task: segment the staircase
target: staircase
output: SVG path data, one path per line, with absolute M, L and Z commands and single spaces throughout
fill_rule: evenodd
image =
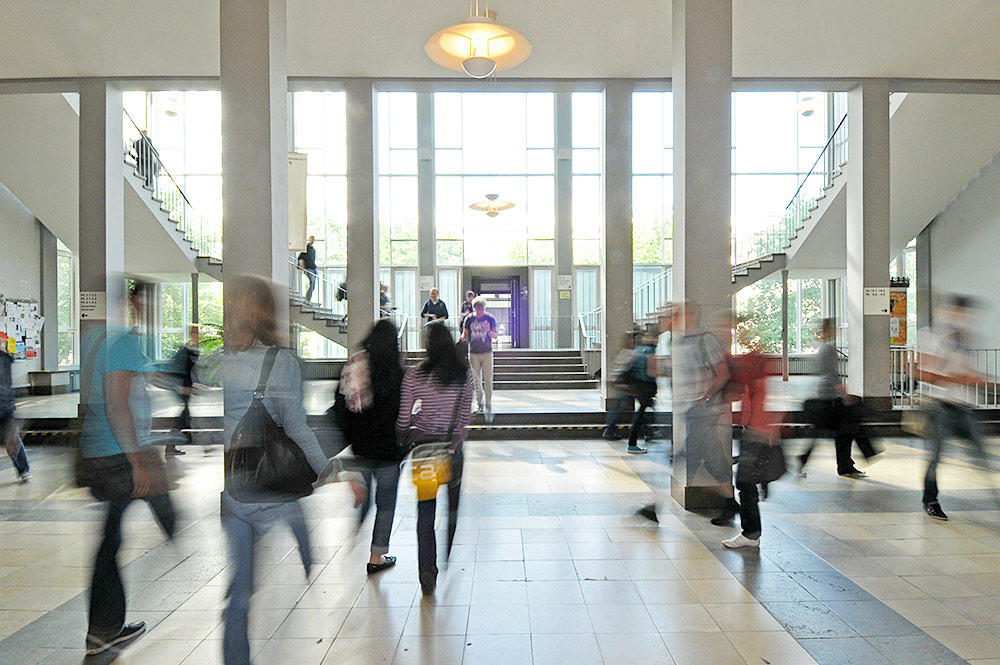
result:
M 847 117 L 845 113 L 810 170 L 804 178 L 779 220 L 770 227 L 732 239 L 733 263 L 731 276 L 732 294 L 787 267 L 798 250 L 826 212 L 844 192 L 845 184 L 842 176 L 847 157 Z
M 494 369 L 493 384 L 494 390 L 585 390 L 596 389 L 599 385 L 598 380 L 591 378 L 587 371 L 580 350 L 567 349 L 541 350 L 537 349 L 507 349 L 494 351 Z M 403 354 L 407 366 L 415 365 L 423 359 L 425 355 L 423 351 L 410 351 Z
M 177 247 L 196 268 L 198 272 L 218 281 L 223 280 L 223 262 L 220 257 L 222 246 L 219 230 L 207 225 L 151 147 L 141 151 L 134 149 L 134 142 L 140 138 L 140 129 L 126 112 L 126 117 L 131 123 L 130 138 L 126 141 L 125 164 L 126 179 L 174 241 Z M 290 283 L 292 290 L 289 299 L 290 321 L 344 346 L 347 345 L 346 315 L 333 299 L 337 287 L 325 283 L 325 277 L 318 275 L 316 294 L 318 299 L 328 298 L 330 303 L 305 302 L 296 288 L 300 279 L 295 261 L 290 259 Z M 148 178 L 143 173 L 155 174 Z

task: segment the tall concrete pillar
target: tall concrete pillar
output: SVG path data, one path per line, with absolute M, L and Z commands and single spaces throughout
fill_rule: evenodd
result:
M 436 249 L 434 219 L 434 167 L 433 156 L 434 134 L 434 106 L 433 93 L 417 93 L 417 101 L 418 203 L 418 276 L 433 277 L 436 285 Z M 464 297 L 459 286 L 459 302 L 446 302 L 451 318 L 450 324 L 457 325 L 459 310 Z M 429 290 L 421 288 L 418 280 L 418 302 L 422 304 L 430 295 Z
M 58 263 L 57 238 L 39 221 L 35 221 L 38 225 L 40 237 L 40 314 L 45 317 L 46 323 L 42 328 L 40 336 L 41 366 L 42 371 L 54 371 L 58 369 Z
M 673 294 L 675 300 L 690 299 L 701 305 L 703 319 L 731 306 L 731 182 L 732 0 L 674 0 L 672 7 L 673 52 L 674 158 Z M 712 477 L 701 462 L 719 455 L 731 456 L 731 438 L 728 433 L 731 416 L 724 413 L 715 424 L 716 436 L 703 436 L 703 419 L 688 431 L 686 404 L 675 397 L 673 409 L 674 466 L 670 494 L 686 509 L 708 507 L 720 501 L 720 483 L 732 483 Z M 672 337 L 674 344 L 675 392 L 679 383 L 676 373 L 683 371 L 677 343 L 684 331 L 675 331 Z
M 286 0 L 220 0 L 220 79 L 222 114 L 222 134 L 224 279 L 243 274 L 252 274 L 272 280 L 279 291 L 277 324 L 280 330 L 288 329 L 288 170 L 286 18 Z
M 567 92 L 556 93 L 555 107 L 556 119 L 556 145 L 555 200 L 556 206 L 555 235 L 555 267 L 552 283 L 554 288 L 558 286 L 558 275 L 573 276 L 572 177 L 572 94 Z M 557 291 L 547 294 L 531 294 L 531 298 L 542 297 L 552 298 L 554 303 L 556 348 L 572 348 L 577 327 L 577 323 L 572 299 L 559 299 Z
M 81 414 L 88 401 L 93 368 L 91 342 L 96 343 L 108 327 L 125 328 L 127 321 L 124 269 L 124 198 L 122 126 L 123 116 L 122 91 L 100 79 L 84 79 L 79 82 L 79 287 L 81 299 L 80 339 L 81 363 Z
M 931 228 L 933 222 L 917 234 L 916 251 L 916 317 L 918 330 L 931 325 L 933 301 L 932 295 L 931 250 Z M 910 344 L 916 344 L 916 331 L 912 331 L 913 335 L 910 339 Z
M 378 316 L 379 231 L 375 212 L 376 190 L 375 167 L 374 91 L 371 79 L 350 79 L 345 84 L 347 111 L 347 205 L 348 209 L 347 258 L 348 344 L 351 351 L 356 350 Z
M 888 297 L 889 277 L 890 167 L 889 88 L 887 80 L 871 80 L 857 86 L 848 92 L 848 140 L 846 236 L 847 240 L 847 317 L 849 342 L 847 389 L 853 394 L 862 396 L 876 407 L 889 407 L 890 370 Z M 865 291 L 874 288 L 885 289 L 884 296 L 865 304 Z M 884 299 L 884 313 L 876 306 Z
M 632 82 L 627 80 L 609 80 L 605 89 L 605 157 L 604 178 L 605 190 L 601 240 L 601 261 L 603 276 L 600 286 L 602 307 L 600 340 L 601 344 L 602 392 L 603 402 L 607 405 L 613 363 L 621 348 L 620 337 L 633 328 L 633 289 L 632 198 Z

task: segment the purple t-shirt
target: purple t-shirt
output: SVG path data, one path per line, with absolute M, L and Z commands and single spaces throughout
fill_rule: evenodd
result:
M 490 336 L 490 331 L 496 331 L 497 327 L 496 322 L 494 317 L 488 313 L 484 313 L 482 318 L 475 317 L 475 314 L 470 315 L 463 321 L 463 327 L 466 333 L 469 344 L 469 351 L 474 354 L 485 353 L 492 353 L 492 339 Z

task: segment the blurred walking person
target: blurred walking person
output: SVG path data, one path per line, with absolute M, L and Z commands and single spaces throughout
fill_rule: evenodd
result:
M 469 351 L 469 362 L 476 378 L 476 391 L 477 413 L 485 413 L 485 419 L 488 424 L 493 421 L 492 404 L 493 382 L 493 341 L 499 337 L 495 318 L 485 311 L 486 301 L 481 295 L 473 300 L 473 314 L 464 319 L 461 340 L 468 343 Z
M 648 449 L 638 446 L 638 439 L 641 433 L 649 426 L 651 418 L 647 415 L 648 410 L 652 409 L 657 391 L 657 384 L 655 368 L 655 351 L 659 330 L 647 330 L 640 334 L 631 358 L 628 370 L 630 378 L 629 384 L 634 392 L 634 398 L 639 402 L 639 408 L 634 414 L 629 433 L 627 452 L 631 454 L 644 454 Z
M 447 486 L 448 510 L 448 551 L 450 552 L 457 524 L 463 466 L 463 446 L 471 416 L 470 409 L 476 384 L 475 375 L 459 352 L 449 331 L 443 326 L 426 326 L 425 331 L 426 359 L 406 372 L 402 385 L 402 391 L 396 428 L 399 437 L 406 445 L 430 441 L 446 443 L 450 452 L 450 471 Z M 423 593 L 427 595 L 434 593 L 438 574 L 436 540 L 434 529 L 436 498 L 431 497 L 418 501 L 417 527 L 419 579 Z
M 287 524 L 295 537 L 306 575 L 310 574 L 312 562 L 307 527 L 298 499 L 305 496 L 335 468 L 336 459 L 328 461 L 307 422 L 302 403 L 302 382 L 299 362 L 282 343 L 275 317 L 275 296 L 269 283 L 259 277 L 244 275 L 227 281 L 225 297 L 228 320 L 225 336 L 224 392 L 225 462 L 225 488 L 221 495 L 221 521 L 229 546 L 232 570 L 223 617 L 223 652 L 225 665 L 249 665 L 250 655 L 247 627 L 254 576 L 254 544 L 280 522 Z
M 298 255 L 297 262 L 299 267 L 307 277 L 308 285 L 305 297 L 306 302 L 310 302 L 313 295 L 318 274 L 318 267 L 316 261 L 316 251 L 314 246 L 315 238 L 313 235 L 308 237 L 306 249 Z
M 163 461 L 157 448 L 150 445 L 151 403 L 145 387 L 145 374 L 148 364 L 137 333 L 94 327 L 84 335 L 82 366 L 91 370 L 79 441 L 84 481 L 96 499 L 107 504 L 103 538 L 96 553 L 89 603 L 89 623 L 86 641 L 86 654 L 93 655 L 121 648 L 145 632 L 145 622 L 126 623 L 126 598 L 116 557 L 122 541 L 121 528 L 124 513 L 133 500 L 142 499 L 148 503 L 162 530 L 172 539 L 176 520 Z M 134 320 L 142 320 L 144 288 L 136 283 L 129 298 Z
M 953 294 L 940 306 L 932 326 L 921 331 L 918 337 L 920 353 L 917 377 L 926 385 L 927 406 L 926 415 L 930 436 L 928 442 L 931 454 L 925 475 L 922 501 L 925 512 L 932 518 L 947 522 L 948 517 L 941 507 L 938 497 L 937 468 L 946 439 L 953 438 L 966 440 L 972 445 L 974 454 L 980 457 L 985 456 L 984 441 L 979 421 L 972 409 L 975 386 L 986 379 L 975 372 L 970 363 L 970 330 L 975 310 L 971 298 Z
M 618 433 L 618 423 L 623 413 L 633 411 L 635 406 L 635 390 L 632 385 L 634 379 L 631 373 L 633 355 L 639 333 L 635 331 L 623 334 L 620 339 L 621 348 L 614 361 L 610 374 L 612 388 L 617 394 L 608 412 L 602 437 L 606 440 L 619 440 L 623 437 Z
M 807 400 L 803 408 L 814 426 L 832 433 L 835 440 L 836 463 L 838 475 L 851 478 L 863 478 L 868 475 L 856 467 L 851 455 L 852 443 L 856 441 L 864 457 L 869 461 L 882 452 L 863 431 L 861 425 L 864 409 L 861 399 L 848 393 L 839 373 L 838 352 L 835 346 L 836 329 L 834 318 L 825 318 L 822 323 L 820 337 L 821 344 L 817 357 L 818 391 L 815 399 Z M 798 458 L 800 475 L 805 476 L 804 469 L 815 446 L 814 441 Z
M 397 341 L 397 329 L 389 319 L 380 319 L 361 344 L 362 349 L 348 360 L 343 369 L 334 405 L 338 424 L 361 470 L 367 495 L 360 512 L 359 523 L 364 521 L 370 509 L 373 484 L 378 483 L 374 497 L 376 512 L 369 561 L 366 568 L 368 574 L 374 574 L 395 565 L 396 557 L 388 555 L 400 474 L 400 465 L 407 449 L 397 444 L 396 429 L 404 371 Z
M 780 428 L 775 422 L 774 416 L 766 410 L 767 390 L 767 376 L 764 357 L 760 349 L 759 338 L 743 325 L 738 331 L 740 346 L 747 350 L 744 354 L 734 357 L 732 381 L 740 392 L 741 409 L 736 419 L 742 427 L 739 459 L 736 474 L 736 489 L 739 493 L 739 511 L 741 532 L 723 542 L 724 546 L 731 549 L 746 547 L 759 548 L 762 529 L 759 505 L 758 485 L 762 484 L 765 488 L 784 472 L 784 457 L 781 447 Z
M 13 357 L 4 350 L 0 350 L 0 439 L 3 443 L 15 469 L 18 479 L 22 482 L 26 482 L 31 479 L 30 467 L 15 417 L 15 404 L 12 383 L 11 367 L 13 362 Z
M 182 410 L 179 417 L 180 430 L 189 443 L 193 443 L 193 425 L 190 410 L 190 399 L 196 393 L 195 386 L 196 368 L 200 356 L 199 339 L 199 329 L 197 324 L 191 324 L 188 341 L 174 354 L 172 366 L 177 382 L 175 389 L 182 403 Z M 175 444 L 168 444 L 166 454 L 181 455 L 185 454 L 183 450 L 178 449 Z

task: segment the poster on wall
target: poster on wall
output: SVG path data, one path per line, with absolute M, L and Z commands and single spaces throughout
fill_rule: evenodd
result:
M 907 319 L 907 293 L 908 279 L 904 284 L 901 280 L 894 279 L 891 284 L 889 296 L 890 336 L 890 345 L 895 346 L 906 346 L 908 342 Z

